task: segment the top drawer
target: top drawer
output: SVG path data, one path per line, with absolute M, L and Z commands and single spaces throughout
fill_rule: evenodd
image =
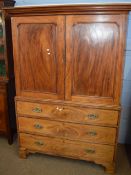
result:
M 76 107 L 72 107 L 63 105 L 51 104 L 45 104 L 37 103 L 25 102 L 17 101 L 16 104 L 16 110 L 17 114 L 22 115 L 30 115 L 36 117 L 42 117 L 54 120 L 64 121 L 68 122 L 85 123 L 97 124 L 108 125 L 117 125 L 118 119 L 118 111 L 102 110 L 90 108 Z

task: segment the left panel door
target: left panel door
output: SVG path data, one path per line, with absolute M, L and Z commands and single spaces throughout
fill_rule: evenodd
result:
M 49 99 L 64 99 L 64 52 L 65 54 L 64 30 L 65 16 L 29 16 L 27 17 L 12 17 L 11 21 L 12 25 L 13 50 L 14 58 L 14 66 L 16 86 L 16 95 L 19 96 L 31 97 Z

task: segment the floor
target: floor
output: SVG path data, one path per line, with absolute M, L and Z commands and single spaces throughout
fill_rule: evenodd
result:
M 11 146 L 7 144 L 7 140 L 4 138 L 0 138 L 0 175 L 105 175 L 104 171 L 102 167 L 85 161 L 74 160 L 63 158 L 48 156 L 40 154 L 35 154 L 29 155 L 27 159 L 20 159 L 18 156 L 18 146 L 17 141 L 12 145 Z M 126 154 L 125 149 L 123 145 L 119 145 L 118 148 L 117 172 L 116 175 L 131 175 L 131 168 L 129 165 Z

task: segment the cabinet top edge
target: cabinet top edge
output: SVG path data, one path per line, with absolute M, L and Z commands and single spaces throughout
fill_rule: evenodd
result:
M 126 12 L 131 11 L 131 3 L 96 3 L 87 3 L 89 4 L 82 3 L 84 4 L 80 3 L 82 4 L 47 4 L 43 5 L 25 6 L 7 7 L 2 8 L 6 13 L 13 14 L 25 13 L 40 12 L 73 12 L 100 12 L 111 11 L 115 11 L 119 12 L 120 11 L 124 11 Z

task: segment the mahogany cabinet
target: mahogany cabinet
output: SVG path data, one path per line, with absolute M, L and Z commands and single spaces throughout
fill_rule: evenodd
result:
M 5 9 L 5 18 L 7 23 L 11 20 L 12 33 L 14 66 L 16 90 L 16 96 L 15 98 L 16 104 L 17 124 L 19 136 L 19 147 L 20 157 L 25 158 L 28 153 L 38 152 L 47 154 L 67 157 L 95 162 L 104 166 L 107 172 L 114 173 L 116 154 L 118 129 L 119 127 L 120 99 L 122 80 L 122 76 L 124 61 L 124 52 L 126 32 L 127 15 L 130 6 L 122 5 L 81 5 L 77 6 L 60 6 L 15 8 Z
M 3 135 L 7 137 L 7 138 L 10 145 L 13 141 L 13 133 L 16 127 L 15 126 L 15 112 L 13 108 L 14 101 L 12 91 L 14 91 L 10 88 L 12 88 L 11 82 L 10 84 L 11 79 L 9 79 L 7 71 L 7 63 L 6 54 L 5 37 L 5 28 L 3 15 L 2 10 L 2 8 L 5 4 L 5 6 L 12 5 L 13 1 L 11 0 L 6 0 L 6 2 L 3 0 L 1 0 L 0 3 L 0 135 Z

